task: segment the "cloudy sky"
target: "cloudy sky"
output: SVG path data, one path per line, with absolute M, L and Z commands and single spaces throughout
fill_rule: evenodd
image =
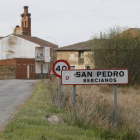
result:
M 89 40 L 93 36 L 96 34 L 100 34 L 100 31 L 105 31 L 110 27 L 119 26 L 123 27 L 126 26 L 132 28 L 140 28 L 140 0 L 0 0 L 0 36 L 6 36 L 12 33 L 16 25 L 20 25 L 21 16 L 19 15 L 23 13 L 23 6 L 29 6 L 29 13 L 31 13 L 32 23 L 32 36 L 36 36 L 38 37 L 59 45 L 60 47 Z

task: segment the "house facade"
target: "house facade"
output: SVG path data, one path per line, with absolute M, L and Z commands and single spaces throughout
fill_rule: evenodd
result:
M 36 79 L 44 78 L 48 78 L 48 74 L 51 68 L 53 63 L 56 59 L 56 54 L 54 50 L 59 46 L 39 38 L 31 36 L 31 22 L 30 15 L 32 15 L 28 13 L 28 6 L 24 6 L 24 13 L 20 15 L 22 16 L 21 23 L 21 27 L 17 26 L 16 27 L 13 34 L 7 36 L 1 39 L 0 40 L 0 79 L 15 79 L 13 78 L 20 79 L 24 79 L 28 78 L 31 79 L 38 78 Z M 9 75 L 10 71 L 8 72 L 6 69 L 11 69 L 8 67 L 13 67 L 14 71 L 13 69 L 12 75 Z M 4 67 L 5 69 L 6 70 L 4 73 Z
M 71 69 L 90 69 L 94 67 L 93 61 L 92 63 L 90 60 L 90 54 L 92 53 L 88 41 L 84 42 L 82 42 L 75 44 L 59 48 L 56 49 L 57 53 L 57 60 L 62 59 L 67 60 L 69 62 Z

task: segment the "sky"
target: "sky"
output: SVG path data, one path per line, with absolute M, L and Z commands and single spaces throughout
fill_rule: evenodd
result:
M 20 16 L 23 12 L 23 6 L 29 6 L 28 11 L 31 15 L 31 30 L 32 36 L 35 36 L 56 44 L 60 47 L 69 45 L 89 40 L 95 35 L 101 33 L 99 32 L 104 32 L 110 28 L 116 26 L 134 28 L 140 28 L 140 0 L 0 0 L 0 36 L 6 36 L 13 33 L 13 31 L 16 25 L 21 25 L 21 16 Z

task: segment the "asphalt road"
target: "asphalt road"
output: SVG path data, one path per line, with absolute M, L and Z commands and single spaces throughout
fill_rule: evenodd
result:
M 11 119 L 12 119 L 13 115 L 13 113 L 19 106 L 23 104 L 26 99 L 29 98 L 32 93 L 35 86 L 35 84 L 40 80 L 0 80 L 0 127 L 6 122 Z

